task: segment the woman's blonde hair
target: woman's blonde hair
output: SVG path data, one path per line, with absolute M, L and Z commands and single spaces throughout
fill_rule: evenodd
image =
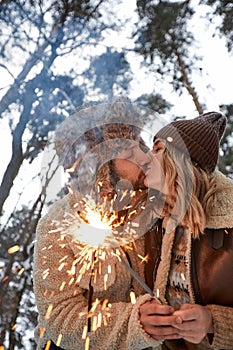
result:
M 211 205 L 211 198 L 215 191 L 216 186 L 212 176 L 192 162 L 190 158 L 184 153 L 182 153 L 168 142 L 163 140 L 162 141 L 165 145 L 164 155 L 162 165 L 163 168 L 168 180 L 168 203 L 166 216 L 167 215 L 175 219 L 177 225 L 183 225 L 191 230 L 194 238 L 198 238 L 200 234 L 204 233 L 205 226 L 210 213 Z

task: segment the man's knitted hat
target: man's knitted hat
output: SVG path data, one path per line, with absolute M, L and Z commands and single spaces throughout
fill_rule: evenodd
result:
M 94 105 L 83 106 L 72 115 L 63 121 L 56 131 L 55 136 L 55 144 L 56 152 L 59 158 L 60 163 L 65 169 L 71 167 L 78 158 L 83 156 L 88 153 L 93 153 L 100 162 L 102 157 L 107 161 L 107 151 L 110 157 L 117 153 L 118 147 L 123 146 L 123 140 L 137 140 L 142 141 L 141 135 L 144 120 L 143 109 L 138 108 L 127 98 L 119 96 L 110 103 L 105 103 Z
M 220 141 L 226 126 L 226 117 L 217 112 L 210 112 L 201 115 L 195 119 L 174 121 L 167 125 L 157 132 L 154 138 L 154 142 L 158 138 L 166 140 L 169 142 L 181 151 L 187 153 L 190 157 L 192 161 L 196 163 L 199 167 L 208 172 L 212 172 L 214 171 L 218 161 Z

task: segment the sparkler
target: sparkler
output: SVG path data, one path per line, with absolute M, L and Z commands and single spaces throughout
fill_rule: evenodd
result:
M 89 261 L 91 266 L 99 259 L 104 260 L 107 253 L 104 253 L 104 249 L 109 248 L 114 248 L 120 245 L 125 245 L 139 236 L 133 227 L 137 226 L 139 224 L 132 222 L 130 227 L 129 225 L 125 227 L 123 231 L 119 232 L 116 226 L 114 229 L 113 222 L 118 218 L 116 213 L 111 209 L 111 215 L 105 213 L 106 201 L 99 208 L 96 204 L 89 196 L 87 201 L 83 200 L 82 204 L 84 204 L 84 213 L 78 212 L 79 219 L 82 221 L 78 223 L 72 220 L 72 224 L 68 225 L 68 233 L 76 240 L 84 244 L 84 248 L 82 248 L 82 252 L 79 261 Z M 122 264 L 138 282 L 149 295 L 159 303 L 161 304 L 160 300 L 149 287 L 133 269 L 123 257 L 119 250 L 115 249 L 115 253 L 111 252 L 109 253 L 115 255 Z M 130 218 L 136 211 L 134 210 L 128 214 Z M 79 207 L 78 202 L 73 207 Z M 82 269 L 85 271 L 88 265 L 84 264 L 86 268 Z
M 127 246 L 131 242 L 140 237 L 138 230 L 140 225 L 132 220 L 123 225 L 123 221 L 118 219 L 118 215 L 113 209 L 112 204 L 107 206 L 106 201 L 97 205 L 96 202 L 89 197 L 84 197 L 73 205 L 73 212 L 66 213 L 62 222 L 52 221 L 57 228 L 53 228 L 50 232 L 61 232 L 61 239 L 67 235 L 77 244 L 79 252 L 73 262 L 69 272 L 72 278 L 70 283 L 73 283 L 75 272 L 74 272 L 76 264 L 80 265 L 79 276 L 77 279 L 78 284 L 82 277 L 89 269 L 90 275 L 88 307 L 88 311 L 87 318 L 88 322 L 83 331 L 82 339 L 85 339 L 85 350 L 88 350 L 90 339 L 87 333 L 91 330 L 94 331 L 100 327 L 102 321 L 106 324 L 106 318 L 99 314 L 93 317 L 93 313 L 99 302 L 97 299 L 93 304 L 91 298 L 93 287 L 92 283 L 95 283 L 98 273 L 102 274 L 102 262 L 106 261 L 107 257 L 116 256 L 121 263 L 151 297 L 161 304 L 160 300 L 123 257 L 121 247 L 124 246 L 127 250 Z M 111 266 L 109 265 L 106 272 L 103 276 L 104 280 L 104 289 L 107 289 L 108 274 L 111 274 Z M 58 270 L 62 270 L 65 265 L 66 255 L 59 262 Z M 110 315 L 108 301 L 102 311 L 106 311 L 106 315 Z M 133 208 L 127 217 L 130 218 L 138 213 Z M 50 305 L 47 311 L 46 317 L 50 316 L 52 305 Z M 60 291 L 64 288 L 66 282 L 61 282 Z M 49 271 L 45 270 L 43 278 L 47 278 Z M 131 303 L 135 303 L 135 297 L 132 296 Z M 92 315 L 93 319 L 92 324 L 89 322 Z M 140 256 L 142 261 L 147 260 Z M 58 342 L 61 343 L 61 335 Z M 126 209 L 130 209 L 129 205 Z
M 149 287 L 140 277 L 131 267 L 125 260 L 125 259 L 121 256 L 120 260 L 123 266 L 125 266 L 132 276 L 133 277 L 135 278 L 148 294 L 160 304 L 161 304 L 161 301 L 154 293 Z

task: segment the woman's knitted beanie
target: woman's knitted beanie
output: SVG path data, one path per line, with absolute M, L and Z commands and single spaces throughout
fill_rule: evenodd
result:
M 154 142 L 158 138 L 166 140 L 173 145 L 183 153 L 186 152 L 194 163 L 207 172 L 213 172 L 215 169 L 218 161 L 219 153 L 219 145 L 226 126 L 226 117 L 217 112 L 209 112 L 204 114 L 203 114 L 196 118 L 188 120 L 184 120 L 174 121 L 164 127 L 157 132 L 154 138 Z

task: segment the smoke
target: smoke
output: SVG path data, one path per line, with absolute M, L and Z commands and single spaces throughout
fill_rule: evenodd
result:
M 128 98 L 120 97 L 108 103 L 84 106 L 79 109 L 60 124 L 55 134 L 54 142 L 50 143 L 48 154 L 52 154 L 56 159 L 56 163 L 60 170 L 60 175 L 52 185 L 52 191 L 54 195 L 60 193 L 65 184 L 61 173 L 66 174 L 72 192 L 76 192 L 85 197 L 94 193 L 98 199 L 102 196 L 106 202 L 115 198 L 114 210 L 121 211 L 128 207 L 130 211 L 131 228 L 135 233 L 136 238 L 148 231 L 161 214 L 164 204 L 164 199 L 158 194 L 151 196 L 149 191 L 140 191 L 146 195 L 137 197 L 135 193 L 139 186 L 139 179 L 145 177 L 145 169 L 137 163 L 135 158 L 130 159 L 131 163 L 135 165 L 135 173 L 128 173 L 125 168 L 126 178 L 115 173 L 114 163 L 118 154 L 124 150 L 130 152 L 132 143 L 136 141 L 141 149 L 146 153 L 149 149 L 149 143 L 153 138 L 157 131 L 167 124 L 162 116 L 147 108 L 134 105 Z M 47 160 L 43 164 L 43 175 L 51 165 Z M 122 229 L 127 231 L 127 227 L 123 225 Z M 112 208 L 112 202 L 107 206 Z

